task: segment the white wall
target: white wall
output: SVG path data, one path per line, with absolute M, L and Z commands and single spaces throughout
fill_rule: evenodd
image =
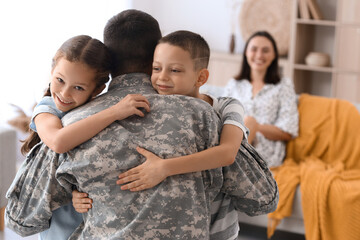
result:
M 30 112 L 33 105 L 43 94 L 43 90 L 46 86 L 49 80 L 51 60 L 56 51 L 65 40 L 76 35 L 85 34 L 103 40 L 103 29 L 108 19 L 130 6 L 129 0 L 64 0 L 60 1 L 56 0 L 5 0 L 0 2 L 0 81 L 1 85 L 0 102 L 0 123 L 11 116 L 5 116 L 4 111 L 9 112 L 9 103 L 16 104 Z
M 150 14 L 159 21 L 163 34 L 166 34 L 178 30 L 189 30 L 200 34 L 206 39 L 212 50 L 227 52 L 229 51 L 230 38 L 232 26 L 232 20 L 235 25 L 233 26 L 236 36 L 236 45 L 235 52 L 241 52 L 244 44 L 241 38 L 238 22 L 238 13 L 241 6 L 242 0 L 159 0 L 132 0 L 132 7 L 146 12 Z M 235 6 L 235 12 L 231 11 L 233 6 Z
M 182 29 L 196 32 L 202 35 L 208 42 L 212 50 L 228 52 L 231 30 L 231 21 L 232 13 L 236 13 L 234 29 L 237 37 L 236 52 L 241 52 L 243 45 L 239 32 L 237 13 L 242 0 L 112 0 L 30 0 L 5 0 L 0 2 L 0 82 L 1 86 L 0 101 L 0 122 L 10 116 L 4 116 L 4 106 L 9 113 L 9 102 L 18 105 L 30 113 L 34 103 L 41 98 L 43 90 L 47 85 L 50 72 L 51 60 L 56 51 L 64 41 L 70 37 L 81 34 L 86 34 L 102 40 L 103 29 L 108 19 L 127 8 L 135 8 L 149 13 L 159 21 L 163 34 Z M 231 12 L 233 4 L 237 3 L 235 12 Z

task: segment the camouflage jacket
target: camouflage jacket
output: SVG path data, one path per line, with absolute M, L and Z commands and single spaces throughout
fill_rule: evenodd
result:
M 83 106 L 68 113 L 62 120 L 65 126 L 111 106 L 130 93 L 142 93 L 150 100 L 151 112 L 146 114 L 144 118 L 134 116 L 124 120 L 115 122 L 91 139 L 65 154 L 57 154 L 41 143 L 34 147 L 24 162 L 7 194 L 8 201 L 6 216 L 8 226 L 24 237 L 48 229 L 52 211 L 71 201 L 71 192 L 74 188 L 87 193 L 93 200 L 93 208 L 84 215 L 84 221 L 70 239 L 209 239 L 210 207 L 213 200 L 221 191 L 229 193 L 233 201 L 237 201 L 235 207 L 251 213 L 264 213 L 277 203 L 277 188 L 272 176 L 254 165 L 258 173 L 253 173 L 251 168 L 240 169 L 244 157 L 238 153 L 237 166 L 185 174 L 169 177 L 156 187 L 144 191 L 136 192 L 122 191 L 116 183 L 118 174 L 142 163 L 145 159 L 134 150 L 138 145 L 153 152 L 163 158 L 185 155 L 200 151 L 218 144 L 218 138 L 221 125 L 217 115 L 209 105 L 201 100 L 182 96 L 167 96 L 155 94 L 147 75 L 140 74 L 129 74 L 113 79 L 107 93 Z M 223 170 L 228 177 L 223 179 Z

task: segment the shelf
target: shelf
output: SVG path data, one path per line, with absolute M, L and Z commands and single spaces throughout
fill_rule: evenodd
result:
M 311 66 L 303 64 L 295 64 L 294 67 L 294 69 L 299 70 L 313 71 L 324 72 L 332 73 L 335 72 L 335 69 L 331 67 L 325 67 Z
M 338 23 L 337 26 L 344 27 L 349 27 L 360 28 L 360 24 L 358 23 Z
M 360 75 L 360 71 L 345 70 L 335 70 L 334 72 L 338 74 L 345 74 L 356 75 Z
M 331 72 L 319 71 L 314 71 L 302 69 L 294 69 L 295 74 L 294 76 L 294 80 L 295 90 L 297 94 L 304 93 L 314 94 L 314 95 L 330 97 L 332 93 L 332 84 L 331 86 L 332 78 L 332 74 Z
M 296 23 L 301 24 L 315 25 L 322 26 L 336 26 L 337 24 L 337 22 L 329 20 L 322 20 L 306 19 L 298 19 L 297 18 Z
M 359 27 L 359 23 L 355 22 L 338 22 L 331 20 L 320 20 L 308 19 L 304 19 L 298 18 L 297 20 L 296 18 L 296 23 L 299 24 L 310 25 L 321 26 L 340 27 Z
M 342 69 L 338 69 L 331 67 L 323 67 L 311 66 L 304 64 L 295 64 L 294 67 L 295 70 L 303 70 L 308 71 L 323 72 L 341 74 L 345 74 L 360 75 L 360 71 L 346 70 Z
M 294 82 L 296 93 L 308 93 L 321 96 L 341 98 L 356 102 L 360 101 L 360 4 L 360 0 L 316 0 L 317 4 L 323 15 L 323 20 L 310 19 L 300 18 L 298 1 L 294 0 L 293 24 L 292 39 L 289 55 L 289 68 L 290 76 Z M 330 58 L 329 66 L 324 67 L 305 65 L 305 60 L 310 52 L 322 52 L 328 54 Z

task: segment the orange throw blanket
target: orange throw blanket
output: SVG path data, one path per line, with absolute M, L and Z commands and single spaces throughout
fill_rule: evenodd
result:
M 287 148 L 287 155 L 283 165 L 273 170 L 279 189 L 280 196 L 277 210 L 269 214 L 268 239 L 272 236 L 277 226 L 283 218 L 291 216 L 293 200 L 297 185 L 300 184 L 305 230 L 305 236 L 307 240 L 360 240 L 360 113 L 350 102 L 333 98 L 320 97 L 302 94 L 299 100 L 299 136 L 288 143 Z

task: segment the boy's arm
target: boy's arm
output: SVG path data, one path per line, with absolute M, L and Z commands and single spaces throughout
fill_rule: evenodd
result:
M 37 115 L 34 120 L 37 127 L 37 132 L 41 139 L 49 148 L 58 153 L 63 153 L 68 151 L 91 138 L 101 131 L 113 122 L 117 120 L 121 120 L 134 114 L 143 117 L 144 113 L 138 108 L 143 108 L 150 112 L 150 105 L 148 101 L 144 96 L 137 94 L 131 94 L 133 95 L 128 95 L 115 105 L 111 107 L 86 118 L 65 127 L 63 127 L 60 119 L 54 115 L 47 113 L 42 113 Z
M 247 130 L 243 123 L 243 116 L 244 112 L 243 107 L 239 101 L 235 99 L 222 97 L 218 99 L 213 98 L 213 108 L 220 114 L 223 125 L 219 145 L 191 155 L 168 159 L 165 161 L 153 154 L 141 148 L 138 152 L 146 157 L 146 161 L 142 164 L 119 175 L 119 179 L 116 184 L 126 184 L 121 187 L 122 190 L 129 189 L 132 191 L 137 191 L 153 187 L 169 176 L 186 173 L 207 170 L 230 165 L 234 162 L 237 153 L 240 147 L 241 142 Z
M 239 128 L 233 125 L 227 124 L 223 126 L 220 139 L 220 143 L 219 145 L 191 155 L 174 158 L 170 159 L 172 161 L 164 161 L 164 167 L 168 172 L 167 176 L 199 171 L 207 170 L 230 165 L 234 162 L 237 153 L 240 147 L 241 142 L 243 138 L 243 131 Z
M 243 138 L 243 131 L 237 126 L 225 124 L 223 127 L 221 134 L 220 143 L 219 145 L 194 154 L 164 160 L 152 153 L 138 147 L 138 152 L 146 157 L 146 161 L 142 164 L 119 175 L 119 179 L 116 184 L 126 184 L 121 187 L 122 190 L 130 189 L 132 191 L 137 191 L 153 187 L 157 185 L 167 177 L 174 175 L 206 170 L 229 165 L 233 163 Z
M 141 154 L 146 157 L 146 161 L 141 165 L 119 175 L 119 179 L 116 184 L 120 184 L 129 183 L 121 187 L 122 190 L 138 191 L 154 187 L 165 179 L 166 177 L 174 175 L 211 169 L 221 167 L 233 163 L 243 137 L 243 133 L 241 129 L 233 125 L 225 125 L 222 130 L 221 136 L 220 145 L 208 149 L 194 154 L 165 160 L 160 158 L 154 154 L 138 146 L 137 151 Z M 75 190 L 72 199 L 75 210 L 80 213 L 86 212 L 92 207 L 92 200 L 88 198 L 86 193 L 81 193 Z

